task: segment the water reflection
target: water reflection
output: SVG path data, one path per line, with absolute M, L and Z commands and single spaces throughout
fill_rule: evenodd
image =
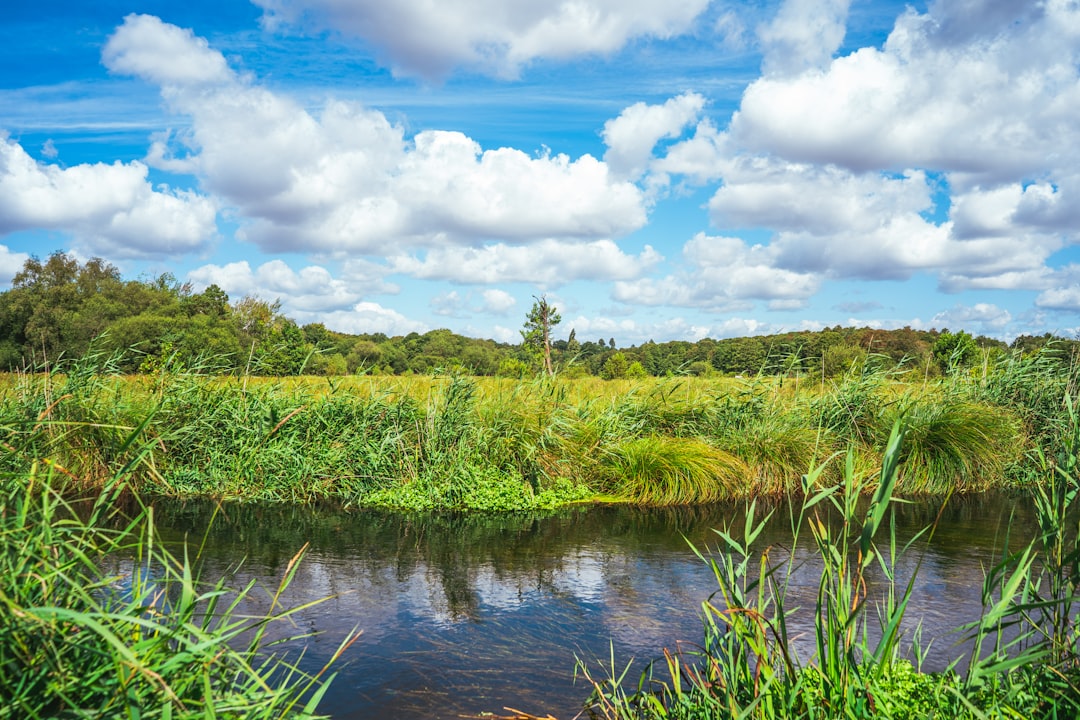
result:
M 574 657 L 606 657 L 652 659 L 665 647 L 701 641 L 699 606 L 716 588 L 715 580 L 689 546 L 716 548 L 715 528 L 738 524 L 744 509 L 735 505 L 657 509 L 606 507 L 568 510 L 551 517 L 450 515 L 421 517 L 378 512 L 242 505 L 216 509 L 210 505 L 158 503 L 154 513 L 168 539 L 203 545 L 204 572 L 210 577 L 242 563 L 237 582 L 258 577 L 268 586 L 263 609 L 268 609 L 272 587 L 297 549 L 309 541 L 310 551 L 282 602 L 295 605 L 332 594 L 334 599 L 298 614 L 293 630 L 319 632 L 306 643 L 305 668 L 319 669 L 353 626 L 362 629 L 321 709 L 337 718 L 426 718 L 501 713 L 506 706 L 567 719 L 577 714 L 588 688 L 573 684 Z M 897 567 L 902 577 L 921 564 L 912 620 L 922 620 L 924 641 L 935 639 L 928 664 L 942 668 L 959 652 L 949 631 L 978 615 L 982 570 L 1001 552 L 997 545 L 1011 522 L 1014 536 L 1027 537 L 1034 530 L 1023 500 L 997 495 L 951 501 L 934 536 L 920 543 Z M 808 532 L 798 543 L 788 604 L 804 608 L 800 622 L 808 629 L 820 572 L 813 560 Z M 942 508 L 932 503 L 897 506 L 898 536 L 902 542 L 934 519 Z M 793 551 L 787 507 L 779 504 L 760 546 L 772 546 L 774 561 Z M 808 656 L 812 634 L 798 648 Z

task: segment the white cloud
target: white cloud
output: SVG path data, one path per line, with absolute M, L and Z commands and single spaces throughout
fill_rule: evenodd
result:
M 542 287 L 557 287 L 576 280 L 596 281 L 639 277 L 662 259 L 649 245 L 637 256 L 627 255 L 611 240 L 602 240 L 586 243 L 576 243 L 553 240 L 545 240 L 526 246 L 515 246 L 502 243 L 475 248 L 449 248 L 429 250 L 422 260 L 411 256 L 400 256 L 388 259 L 393 271 L 425 279 L 437 279 L 469 284 L 488 284 L 504 282 L 526 282 Z
M 572 327 L 579 341 L 614 338 L 620 347 L 643 343 L 653 340 L 660 342 L 675 339 L 695 342 L 705 337 L 724 338 L 763 334 L 780 331 L 779 326 L 764 323 L 754 318 L 731 317 L 712 325 L 692 322 L 679 316 L 650 322 L 643 322 L 630 318 L 621 319 L 603 316 L 581 314 L 570 320 L 564 319 L 560 328 L 565 326 L 567 334 Z
M 614 299 L 630 304 L 696 307 L 712 311 L 737 311 L 751 308 L 754 300 L 769 300 L 773 309 L 789 309 L 802 306 L 808 298 L 817 292 L 822 278 L 817 273 L 788 270 L 778 266 L 776 249 L 762 245 L 749 246 L 739 238 L 708 236 L 700 232 L 685 245 L 683 253 L 686 270 L 659 279 L 649 278 L 615 283 L 613 294 Z
M 931 321 L 932 326 L 940 328 L 946 327 L 955 329 L 962 328 L 973 330 L 978 334 L 997 335 L 1013 321 L 1012 315 L 1008 311 L 990 303 L 977 303 L 971 306 L 957 305 L 950 309 L 936 314 Z
M 1044 291 L 1036 298 L 1035 305 L 1040 308 L 1063 311 L 1075 312 L 1080 311 L 1080 284 L 1073 284 L 1068 286 L 1051 288 Z
M 636 179 L 642 175 L 652 158 L 654 146 L 662 139 L 678 137 L 686 126 L 697 120 L 705 104 L 705 98 L 695 93 L 685 93 L 667 100 L 663 105 L 648 105 L 640 101 L 623 110 L 619 116 L 605 123 L 602 134 L 605 143 L 609 148 L 604 157 L 604 161 L 618 177 Z
M 434 313 L 443 316 L 460 316 L 464 309 L 464 299 L 456 290 L 434 296 L 429 303 Z
M 863 232 L 879 226 L 884 219 L 900 216 L 910 218 L 933 207 L 924 172 L 910 171 L 899 177 L 887 177 L 875 174 L 858 175 L 834 166 L 819 166 L 753 157 L 736 159 L 725 169 L 725 183 L 708 203 L 714 225 L 741 227 L 764 226 L 777 230 L 806 232 L 821 235 L 849 230 Z
M 290 99 L 265 90 L 232 73 L 164 74 L 159 67 L 168 63 L 203 65 L 206 53 L 215 53 L 200 39 L 167 24 L 131 17 L 113 35 L 104 59 L 111 69 L 159 83 L 172 111 L 192 117 L 191 131 L 177 138 L 156 137 L 148 158 L 164 169 L 196 171 L 204 186 L 233 206 L 249 221 L 239 235 L 269 251 L 384 254 L 394 250 L 464 244 L 487 238 L 522 243 L 553 237 L 584 240 L 617 236 L 641 227 L 646 221 L 644 195 L 637 186 L 614 178 L 605 163 L 586 155 L 574 160 L 562 154 L 533 156 L 511 148 L 485 150 L 460 132 L 423 131 L 410 140 L 380 112 L 332 100 L 315 116 Z M 171 54 L 155 57 L 151 49 L 159 44 Z
M 114 73 L 137 74 L 160 85 L 185 85 L 228 82 L 231 78 L 231 73 L 223 56 L 218 52 L 210 49 L 206 40 L 194 36 L 192 31 L 162 22 L 159 18 L 148 15 L 129 14 L 125 19 L 124 26 L 130 32 L 116 33 L 110 38 L 103 49 L 103 61 Z
M 35 162 L 18 143 L 0 133 L 0 234 L 42 228 L 69 232 L 95 252 L 106 252 L 115 257 L 159 257 L 177 255 L 202 249 L 215 236 L 217 207 L 212 199 L 192 191 L 174 190 L 164 186 L 154 188 L 147 180 L 148 168 L 141 162 L 80 164 L 70 167 Z
M 845 23 L 850 0 L 785 0 L 771 22 L 758 28 L 758 35 L 764 53 L 763 70 L 768 75 L 779 74 L 788 75 L 825 67 L 841 44 L 845 34 Z
M 943 15 L 954 4 L 937 2 L 926 15 L 909 10 L 898 19 L 883 49 L 867 47 L 832 61 L 825 70 L 761 77 L 747 88 L 730 128 L 741 145 L 796 161 L 835 164 L 859 171 L 923 166 L 953 173 L 952 182 L 989 185 L 1046 170 L 1048 162 L 1059 168 L 1074 166 L 1078 127 L 1067 119 L 1080 112 L 1077 62 L 1080 57 L 1080 9 L 1072 3 L 1057 0 L 1043 4 L 1044 12 L 1031 13 L 1027 3 L 980 3 L 981 12 Z M 975 34 L 954 33 L 945 43 L 941 32 L 962 14 L 965 22 L 980 26 Z
M 509 77 L 516 76 L 522 65 L 539 58 L 565 59 L 584 54 L 615 52 L 635 37 L 667 37 L 685 32 L 708 4 L 708 0 L 673 0 L 661 4 L 645 0 L 534 0 L 526 3 L 497 0 L 455 0 L 433 4 L 424 0 L 359 0 L 347 4 L 333 0 L 255 0 L 264 11 L 264 22 L 275 29 L 288 25 L 332 31 L 363 39 L 377 48 L 395 73 L 439 80 L 459 66 Z
M 516 306 L 517 302 L 515 298 L 506 291 L 499 289 L 489 289 L 482 291 L 481 295 L 483 302 L 479 309 L 480 312 L 498 315 L 505 315 Z
M 21 271 L 25 263 L 29 258 L 29 254 L 18 252 L 14 252 L 4 245 L 0 245 L 0 284 L 4 285 L 8 285 L 17 273 Z
M 521 342 L 520 330 L 508 328 L 496 324 L 492 329 L 490 337 L 497 342 L 516 344 Z
M 280 260 L 270 260 L 253 271 L 247 261 L 234 262 L 221 266 L 211 264 L 200 267 L 188 273 L 188 277 L 198 289 L 215 283 L 233 298 L 250 295 L 269 300 L 281 299 L 283 312 L 291 316 L 296 313 L 332 313 L 355 305 L 362 295 L 349 282 L 334 278 L 327 269 L 317 266 L 309 266 L 296 271 Z
M 410 319 L 401 313 L 373 302 L 360 302 L 348 310 L 340 310 L 308 316 L 300 315 L 298 321 L 302 323 L 313 322 L 323 322 L 327 328 L 338 332 L 354 334 L 366 334 L 383 333 L 389 336 L 404 335 L 413 332 L 425 332 L 430 329 L 424 323 Z

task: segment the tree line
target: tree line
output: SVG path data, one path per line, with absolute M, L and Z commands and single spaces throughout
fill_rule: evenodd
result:
M 151 373 L 164 365 L 188 370 L 259 375 L 429 374 L 450 371 L 489 376 L 530 377 L 542 372 L 575 376 L 594 375 L 610 379 L 678 375 L 819 375 L 831 377 L 868 363 L 900 364 L 933 375 L 975 367 L 1011 350 L 1033 352 L 1051 343 L 1054 352 L 1067 359 L 1077 350 L 1077 341 L 1048 335 L 1019 337 L 1011 344 L 961 331 L 835 327 L 822 330 L 716 340 L 652 342 L 619 348 L 614 337 L 580 341 L 572 327 L 564 339 L 557 339 L 560 316 L 540 297 L 524 319 L 521 344 L 465 337 L 444 329 L 391 337 L 382 333 L 348 334 L 333 331 L 318 323 L 301 326 L 281 313 L 280 303 L 249 296 L 234 301 L 215 284 L 198 293 L 169 274 L 126 281 L 116 267 L 96 257 L 83 263 L 64 252 L 55 252 L 44 261 L 31 256 L 0 298 L 0 370 L 42 370 L 66 359 L 80 358 L 90 351 L 113 353 L 119 371 Z

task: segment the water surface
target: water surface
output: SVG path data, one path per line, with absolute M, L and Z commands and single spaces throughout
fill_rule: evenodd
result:
M 158 502 L 154 517 L 168 538 L 202 546 L 207 577 L 238 567 L 236 583 L 256 577 L 271 590 L 300 546 L 310 542 L 309 551 L 283 601 L 290 606 L 333 595 L 330 600 L 296 615 L 296 627 L 278 629 L 280 635 L 311 632 L 302 666 L 312 671 L 322 666 L 354 626 L 363 633 L 337 666 L 338 676 L 320 709 L 338 719 L 457 718 L 504 712 L 507 707 L 568 720 L 578 713 L 590 689 L 574 675 L 575 657 L 608 663 L 612 653 L 620 666 L 636 657 L 638 665 L 661 655 L 662 649 L 701 642 L 700 606 L 717 588 L 711 572 L 690 547 L 717 548 L 715 529 L 738 523 L 743 505 L 666 509 L 595 507 L 566 510 L 549 517 L 452 515 L 422 517 L 369 511 L 247 505 L 178 504 Z M 951 500 L 932 538 L 918 544 L 898 566 L 902 576 L 921 563 L 909 627 L 921 620 L 923 645 L 932 640 L 926 666 L 940 669 L 963 651 L 951 630 L 978 616 L 983 569 L 1000 557 L 1000 544 L 1011 522 L 1013 535 L 1028 538 L 1034 529 L 1025 500 L 999 495 Z M 805 560 L 792 576 L 789 605 L 805 608 L 796 618 L 797 631 L 807 631 L 798 649 L 808 656 L 813 630 L 805 609 L 812 609 L 819 576 L 805 533 L 794 552 Z M 934 520 L 940 504 L 921 503 L 897 508 L 898 537 L 905 539 Z M 780 506 L 760 545 L 780 558 L 793 547 L 786 507 Z

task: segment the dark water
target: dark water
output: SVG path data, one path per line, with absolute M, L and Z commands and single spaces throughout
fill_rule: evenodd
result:
M 464 516 L 417 517 L 376 512 L 245 505 L 224 507 L 215 517 L 212 504 L 156 504 L 155 517 L 166 537 L 202 546 L 207 577 L 238 566 L 236 583 L 255 577 L 271 591 L 293 554 L 306 542 L 311 548 L 283 600 L 291 606 L 330 595 L 334 598 L 296 615 L 296 627 L 281 627 L 281 636 L 311 630 L 302 666 L 311 671 L 321 667 L 353 627 L 364 632 L 337 667 L 338 676 L 320 709 L 336 718 L 459 718 L 485 713 L 506 714 L 505 707 L 567 720 L 577 714 L 590 689 L 574 676 L 575 657 L 608 662 L 612 652 L 620 669 L 633 657 L 639 665 L 680 644 L 701 642 L 700 605 L 716 588 L 715 578 L 687 543 L 715 549 L 719 541 L 712 529 L 727 526 L 743 515 L 742 505 L 671 509 L 608 507 L 569 510 L 547 518 Z M 1030 538 L 1033 528 L 1027 501 L 995 495 L 951 500 L 932 539 L 920 543 L 898 564 L 901 577 L 921 563 L 910 618 L 922 623 L 922 644 L 932 641 L 927 667 L 941 668 L 963 650 L 953 629 L 978 616 L 983 569 L 995 561 L 1010 523 L 1015 537 Z M 788 605 L 812 610 L 819 577 L 806 532 L 794 552 L 809 559 L 792 575 Z M 904 539 L 934 520 L 939 504 L 919 504 L 897 507 L 898 538 Z M 781 519 L 771 524 L 759 546 L 773 546 L 774 559 L 792 549 L 785 507 L 776 508 Z M 812 620 L 804 610 L 795 623 L 806 634 L 798 649 L 809 658 Z

